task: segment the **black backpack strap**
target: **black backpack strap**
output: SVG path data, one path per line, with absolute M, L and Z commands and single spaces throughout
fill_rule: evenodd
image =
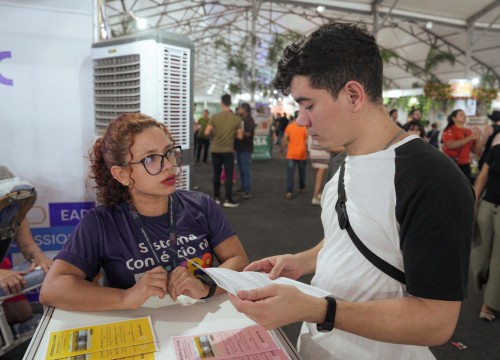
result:
M 335 207 L 338 217 L 340 228 L 347 231 L 347 232 L 357 249 L 375 266 L 380 270 L 389 276 L 403 284 L 406 284 L 405 274 L 400 270 L 379 257 L 368 248 L 365 245 L 356 234 L 350 224 L 346 207 L 346 196 L 344 184 L 345 160 L 340 168 L 338 187 L 338 199 Z
M 339 153 L 334 156 L 333 155 L 329 165 L 326 182 L 333 178 L 333 177 L 347 157 L 347 154 L 344 150 L 344 152 Z

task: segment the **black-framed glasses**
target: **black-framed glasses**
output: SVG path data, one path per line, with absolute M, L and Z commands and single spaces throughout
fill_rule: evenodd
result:
M 122 165 L 132 164 L 130 165 L 142 163 L 146 171 L 151 175 L 157 175 L 163 170 L 164 162 L 165 157 L 171 165 L 175 167 L 179 167 L 182 162 L 182 150 L 181 146 L 174 146 L 167 150 L 163 155 L 159 154 L 151 154 L 136 162 L 130 162 Z

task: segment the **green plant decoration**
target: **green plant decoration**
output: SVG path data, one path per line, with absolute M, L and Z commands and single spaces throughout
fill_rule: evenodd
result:
M 241 92 L 241 88 L 240 85 L 236 84 L 230 83 L 228 87 L 229 93 L 233 95 Z
M 269 44 L 268 49 L 267 62 L 271 65 L 275 65 L 278 61 L 281 56 L 283 51 L 287 45 L 300 41 L 303 37 L 303 35 L 296 32 L 291 31 L 287 31 L 280 34 L 275 34 L 272 42 Z
M 424 84 L 423 90 L 424 88 L 424 93 L 426 97 L 433 100 L 444 101 L 448 100 L 452 98 L 451 93 L 451 85 L 438 82 L 434 81 L 429 81 Z
M 492 102 L 493 100 L 497 98 L 498 94 L 498 90 L 494 88 L 488 88 L 478 87 L 473 89 L 472 96 L 475 99 L 479 102 L 482 102 L 487 104 Z
M 400 57 L 399 56 L 395 51 L 388 49 L 380 47 L 380 54 L 382 58 L 384 64 L 389 64 L 391 59 Z
M 430 48 L 426 58 L 425 65 L 424 70 L 425 68 L 426 73 L 430 73 L 434 69 L 440 64 L 446 62 L 450 63 L 453 66 L 455 63 L 455 56 L 448 52 L 443 51 L 438 48 L 436 44 L 432 44 Z

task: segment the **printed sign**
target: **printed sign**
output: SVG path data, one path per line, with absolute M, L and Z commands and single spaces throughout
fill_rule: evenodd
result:
M 251 158 L 260 160 L 261 159 L 270 159 L 271 157 L 271 140 L 270 135 L 257 135 L 257 133 L 254 137 L 254 151 Z
M 75 226 L 87 212 L 95 206 L 95 202 L 76 202 L 74 203 L 50 203 L 49 206 L 50 222 L 51 226 Z

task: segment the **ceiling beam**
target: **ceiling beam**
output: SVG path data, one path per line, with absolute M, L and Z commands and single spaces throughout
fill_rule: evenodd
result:
M 499 6 L 500 4 L 500 0 L 496 0 L 491 3 L 468 18 L 466 19 L 466 23 L 469 24 L 473 25 L 476 21 L 487 13 L 493 10 Z

